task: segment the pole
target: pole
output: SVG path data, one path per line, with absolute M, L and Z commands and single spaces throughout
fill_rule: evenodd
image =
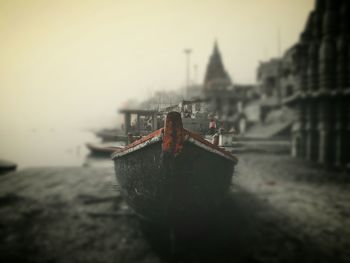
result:
M 281 84 L 281 73 L 282 75 L 281 68 L 282 65 L 281 65 L 283 61 L 281 55 L 281 45 L 280 34 L 280 30 L 278 27 L 277 34 L 277 64 L 278 62 L 277 67 L 277 90 L 278 102 L 279 106 L 281 106 L 281 102 L 282 100 L 281 95 L 282 97 Z
M 197 78 L 198 70 L 198 66 L 196 63 L 194 66 L 194 83 L 196 86 L 197 82 Z
M 184 96 L 188 97 L 189 95 L 189 90 L 190 82 L 189 84 L 190 78 L 190 55 L 192 51 L 191 49 L 187 48 L 188 49 L 184 49 L 184 51 L 186 55 L 186 95 Z
M 277 30 L 277 56 L 280 57 L 281 55 L 281 35 L 279 27 Z

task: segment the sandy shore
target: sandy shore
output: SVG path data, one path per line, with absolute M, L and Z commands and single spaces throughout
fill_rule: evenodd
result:
M 176 259 L 169 257 L 169 247 L 168 232 L 152 228 L 145 228 L 128 208 L 119 194 L 111 162 L 97 167 L 38 168 L 26 169 L 0 177 L 0 262 L 164 262 L 170 259 L 177 262 L 350 262 L 350 205 L 349 176 L 333 172 L 328 172 L 302 161 L 293 159 L 286 155 L 260 154 L 246 153 L 240 155 L 240 161 L 233 183 L 232 193 L 213 222 L 197 226 L 199 230 L 185 242 L 178 242 L 179 252 Z

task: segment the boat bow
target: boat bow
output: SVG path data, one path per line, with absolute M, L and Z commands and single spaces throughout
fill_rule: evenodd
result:
M 191 143 L 207 151 L 221 156 L 231 161 L 235 164 L 239 161 L 237 158 L 229 152 L 222 148 L 209 142 L 197 134 L 187 130 L 183 128 L 183 126 L 180 113 L 176 112 L 169 112 L 166 117 L 164 127 L 130 144 L 124 148 L 118 150 L 111 155 L 112 159 L 117 158 L 138 150 L 142 148 L 157 142 L 162 141 L 162 151 L 165 153 L 171 154 L 175 157 L 180 154 L 183 148 L 184 143 L 187 142 Z

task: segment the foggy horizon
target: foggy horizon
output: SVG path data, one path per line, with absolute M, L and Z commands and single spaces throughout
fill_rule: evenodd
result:
M 234 83 L 255 83 L 256 69 L 260 61 L 267 60 L 278 55 L 278 44 L 282 53 L 296 42 L 305 23 L 307 15 L 313 5 L 313 1 L 285 1 L 267 0 L 265 1 L 208 1 L 204 3 L 197 1 L 138 2 L 106 1 L 64 1 L 56 2 L 34 1 L 2 1 L 0 5 L 1 18 L 0 29 L 2 57 L 0 80 L 2 93 L 0 101 L 1 109 L 1 119 L 5 126 L 34 127 L 42 125 L 54 126 L 63 119 L 70 125 L 77 124 L 86 128 L 112 124 L 118 118 L 116 114 L 117 108 L 130 99 L 140 101 L 148 97 L 158 90 L 175 90 L 185 86 L 185 61 L 184 48 L 191 48 L 191 81 L 201 84 L 207 63 L 212 50 L 214 41 L 217 40 L 224 64 Z M 196 64 L 198 68 L 197 79 L 194 79 L 193 68 Z
M 87 134 L 86 130 L 118 127 L 123 121 L 117 110 L 130 102 L 140 102 L 152 96 L 156 91 L 184 89 L 186 81 L 186 63 L 185 48 L 191 48 L 190 82 L 202 84 L 207 64 L 216 39 L 227 72 L 234 83 L 256 83 L 256 70 L 260 61 L 272 59 L 297 42 L 313 4 L 313 0 L 283 1 L 272 0 L 260 1 L 190 1 L 149 1 L 145 2 L 127 1 L 56 1 L 0 1 L 0 30 L 2 59 L 0 63 L 0 117 L 1 121 L 0 140 L 2 158 L 16 160 L 20 164 L 61 164 L 66 162 L 62 156 L 68 154 L 72 160 L 78 155 L 86 142 L 93 140 L 91 132 Z M 196 64 L 198 69 L 196 77 L 192 69 Z

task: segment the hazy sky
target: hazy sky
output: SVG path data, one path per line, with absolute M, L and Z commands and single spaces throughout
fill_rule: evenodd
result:
M 21 127 L 44 124 L 53 125 L 63 119 L 77 123 L 101 120 L 114 116 L 118 106 L 128 98 L 142 99 L 156 90 L 180 88 L 185 82 L 185 61 L 184 48 L 193 48 L 193 53 L 191 57 L 192 65 L 198 64 L 198 75 L 197 82 L 202 82 L 205 68 L 215 40 L 217 38 L 226 68 L 234 82 L 247 83 L 254 83 L 258 61 L 268 59 L 277 55 L 278 31 L 280 31 L 282 52 L 296 42 L 303 27 L 307 16 L 313 6 L 313 0 L 194 0 L 156 1 L 152 0 L 136 1 L 127 0 L 63 1 L 0 0 L 0 120 L 2 124 Z

